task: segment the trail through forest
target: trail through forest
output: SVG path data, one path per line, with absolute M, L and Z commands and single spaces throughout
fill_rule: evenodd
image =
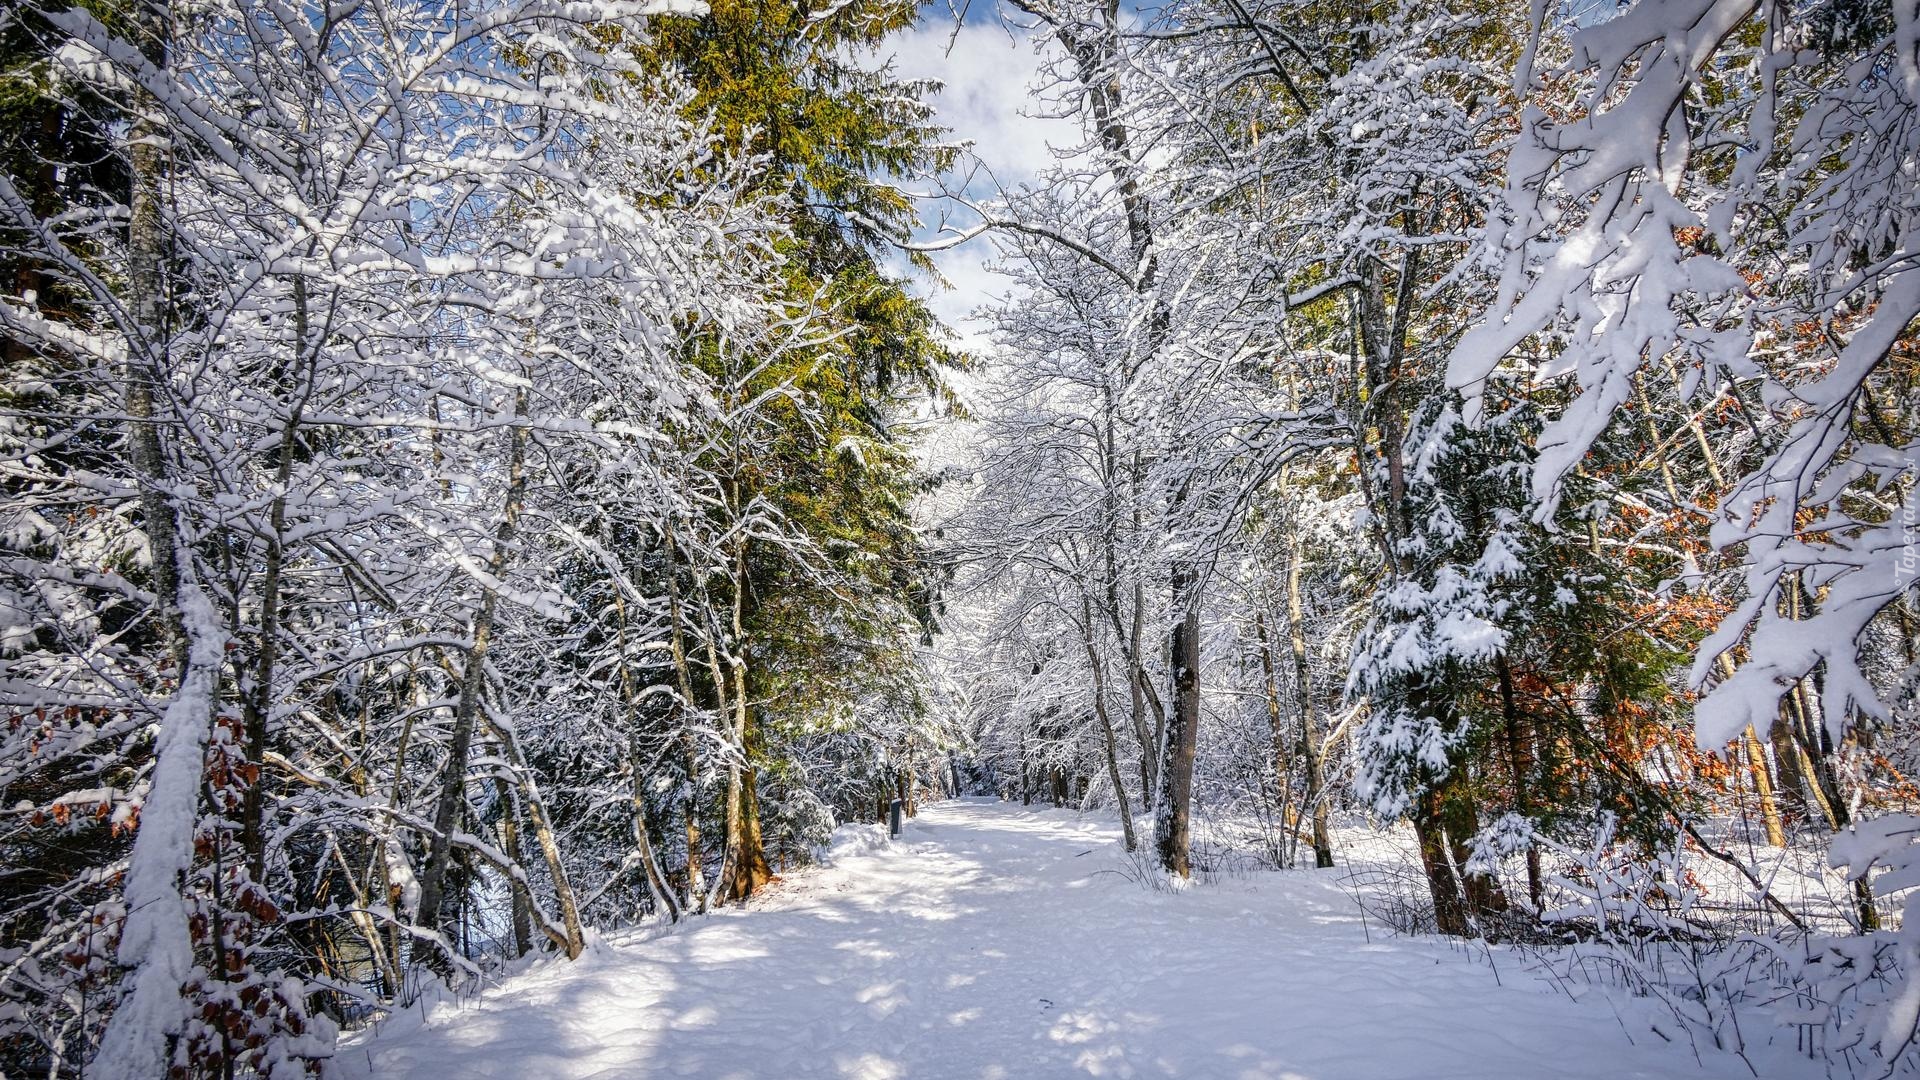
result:
M 748 909 L 726 909 L 677 930 L 602 943 L 576 964 L 546 963 L 459 1009 L 448 1005 L 423 1025 L 403 1018 L 339 1052 L 348 1076 L 442 1080 L 448 1077 L 950 1077 L 1165 1076 L 1338 1080 L 1752 1076 L 1738 1059 L 1661 1041 L 1632 1000 L 1610 1002 L 1589 986 L 1576 1002 L 1510 960 L 1493 966 L 1434 941 L 1372 935 L 1330 872 L 1260 873 L 1166 894 L 1131 880 L 1114 825 L 1064 812 L 985 800 L 959 800 L 926 807 L 893 844 L 843 844 L 830 866 L 797 872 Z

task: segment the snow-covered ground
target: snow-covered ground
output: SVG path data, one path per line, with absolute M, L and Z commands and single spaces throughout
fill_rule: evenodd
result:
M 1021 1078 L 1088 1076 L 1331 1080 L 1688 1077 L 1753 1077 L 1741 1060 L 1665 1040 L 1649 1027 L 1650 1006 L 1584 987 L 1577 1001 L 1494 953 L 1492 964 L 1435 941 L 1369 936 L 1352 902 L 1324 872 L 1259 873 L 1171 893 L 1137 885 L 1109 822 L 978 799 L 927 806 L 898 842 L 842 844 L 831 865 L 792 874 L 749 910 L 728 910 L 675 929 L 599 944 L 577 963 L 547 962 L 460 1007 L 444 1006 L 423 1024 L 404 1017 L 341 1048 L 339 1063 L 348 1077 L 406 1078 L 844 1077 Z M 1781 1077 L 1813 1064 L 1784 1054 L 1756 1063 L 1761 1075 Z

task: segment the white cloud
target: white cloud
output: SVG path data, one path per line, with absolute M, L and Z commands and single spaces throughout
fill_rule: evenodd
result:
M 1025 34 L 996 22 L 962 25 L 956 34 L 952 21 L 929 7 L 927 18 L 912 30 L 894 39 L 892 52 L 896 73 L 906 79 L 938 79 L 945 87 L 933 100 L 939 119 L 954 140 L 972 142 L 972 152 L 990 173 L 973 176 L 968 195 L 990 199 L 994 181 L 1011 188 L 1031 179 L 1052 160 L 1048 144 L 1071 146 L 1079 139 L 1074 125 L 1038 115 L 1044 107 L 1033 97 L 1040 59 Z M 994 254 L 989 238 L 982 237 L 934 257 L 954 288 L 939 292 L 922 282 L 932 308 L 972 349 L 983 346 L 982 327 L 968 316 L 973 310 L 1007 292 L 1011 280 L 987 268 Z M 956 225 L 964 227 L 974 221 L 969 211 L 949 206 Z M 929 203 L 921 215 L 930 225 L 939 223 L 941 207 Z M 965 165 L 949 182 L 958 183 L 968 175 Z
M 962 26 L 956 34 L 950 21 L 928 19 L 898 39 L 894 56 L 899 74 L 906 77 L 939 79 L 946 86 L 934 101 L 941 121 L 958 138 L 973 141 L 975 154 L 1005 183 L 1009 185 L 1030 177 L 1049 160 L 1047 137 L 1071 139 L 1071 131 L 1059 122 L 1029 115 L 1040 111 L 1032 97 L 1038 62 L 1033 46 L 1022 32 L 998 24 Z

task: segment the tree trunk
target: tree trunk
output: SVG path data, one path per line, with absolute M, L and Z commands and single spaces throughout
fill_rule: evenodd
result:
M 1531 717 L 1519 708 L 1510 664 L 1506 652 L 1497 653 L 1496 668 L 1505 723 L 1509 768 L 1512 781 L 1514 812 L 1529 819 L 1533 807 L 1532 780 L 1536 762 L 1535 731 Z M 1525 855 L 1529 899 L 1535 911 L 1540 911 L 1543 893 L 1542 867 L 1538 844 L 1529 842 Z
M 757 770 L 750 765 L 740 771 L 739 798 L 735 817 L 729 824 L 729 845 L 735 849 L 733 857 L 729 859 L 730 874 L 727 895 L 735 901 L 744 901 L 773 878 L 772 871 L 765 857 L 757 797 Z
M 1758 739 L 1752 726 L 1748 726 L 1742 734 L 1741 739 L 1749 773 L 1758 802 L 1767 845 L 1783 849 L 1786 845 L 1786 838 L 1782 820 L 1776 800 L 1765 751 Z
M 1491 919 L 1506 912 L 1509 906 L 1503 891 L 1495 878 L 1487 874 L 1468 872 L 1467 865 L 1471 856 L 1469 841 L 1479 830 L 1478 816 L 1472 798 L 1461 791 L 1461 777 L 1456 773 L 1442 788 L 1438 804 L 1452 860 L 1452 868 L 1457 876 L 1474 928 L 1488 936 L 1498 926 Z
M 420 907 L 415 919 L 429 932 L 439 929 L 441 906 L 451 858 L 451 841 L 464 800 L 465 778 L 474 730 L 482 705 L 485 664 L 497 599 L 494 590 L 483 585 L 480 604 L 472 620 L 472 643 L 466 655 L 434 817 L 427 862 L 420 879 Z M 525 464 L 527 392 L 523 389 L 516 392 L 514 417 L 509 430 L 509 479 L 501 521 L 497 524 L 488 565 L 492 580 L 502 578 L 525 492 Z M 422 938 L 415 944 L 415 959 L 426 958 L 444 973 L 448 969 L 430 940 Z
M 577 959 L 583 949 L 584 937 L 576 900 L 562 858 L 561 853 L 531 771 L 526 766 L 518 746 L 516 733 L 497 724 L 488 724 L 516 778 L 528 820 L 551 876 L 566 935 L 563 947 L 568 959 Z
M 1137 581 L 1133 587 L 1130 633 L 1122 629 L 1117 607 L 1113 608 L 1113 621 L 1116 631 L 1126 642 L 1132 727 L 1139 743 L 1143 788 L 1143 802 L 1150 810 L 1156 805 L 1160 794 L 1159 769 L 1166 724 L 1165 709 L 1153 685 L 1144 660 L 1145 624 L 1144 586 Z M 1150 726 L 1146 719 L 1149 713 L 1153 716 Z
M 1470 936 L 1471 928 L 1464 899 L 1445 840 L 1443 826 L 1437 811 L 1438 795 L 1431 789 L 1421 793 L 1416 800 L 1411 817 L 1434 909 L 1436 931 L 1444 935 L 1462 937 Z
M 628 763 L 630 774 L 630 799 L 636 858 L 640 859 L 653 899 L 667 910 L 670 921 L 679 921 L 679 908 L 656 858 L 647 821 L 644 758 L 641 748 L 638 717 L 629 716 Z M 623 704 L 630 714 L 636 707 L 640 695 L 628 661 L 628 623 L 624 592 L 626 582 L 617 581 L 614 595 L 617 620 L 617 642 Z M 685 678 L 684 662 L 676 664 L 677 673 Z
M 636 851 L 655 901 L 665 909 L 670 922 L 678 922 L 681 916 L 680 905 L 658 861 L 649 830 L 644 779 L 637 743 L 630 746 L 632 826 L 635 839 Z
M 248 765 L 251 772 L 243 800 L 241 837 L 251 881 L 260 882 L 265 878 L 265 843 L 264 826 L 266 759 L 270 739 L 281 603 L 281 581 L 284 564 L 287 494 L 297 449 L 296 434 L 302 422 L 307 389 L 301 389 L 287 411 L 276 449 L 276 488 L 270 506 L 262 575 L 260 626 L 251 691 L 243 700 L 242 715 Z M 312 359 L 307 342 L 310 335 L 307 278 L 297 275 L 292 279 L 293 365 L 306 388 L 311 387 Z
M 193 959 L 192 929 L 182 887 L 194 859 L 194 831 L 224 643 L 211 635 L 211 626 L 193 633 L 181 615 L 190 598 L 183 592 L 177 520 L 166 486 L 168 471 L 156 415 L 155 390 L 167 379 L 168 304 L 166 276 L 168 233 L 162 211 L 169 164 L 166 130 L 149 112 L 156 104 L 139 93 L 128 132 L 130 172 L 127 281 L 130 314 L 123 379 L 129 461 L 140 489 L 141 525 L 147 537 L 158 635 L 172 662 L 176 685 L 162 719 L 148 794 L 128 860 L 124 899 L 128 907 L 115 955 L 124 972 L 119 1003 L 103 1032 L 95 1061 L 124 1076 L 165 1075 L 189 1005 L 181 996 Z M 165 0 L 135 6 L 131 15 L 146 60 L 166 67 L 172 27 L 171 4 Z
M 1156 818 L 1156 844 L 1161 865 L 1169 872 L 1183 878 L 1190 877 L 1190 818 L 1200 705 L 1199 684 L 1200 648 L 1197 579 L 1191 567 L 1184 564 L 1175 567 L 1172 580 L 1175 609 L 1181 613 L 1172 633 L 1171 650 L 1174 707 L 1169 718 L 1162 772 L 1165 793 Z
M 1776 793 L 1783 805 L 1783 812 L 1789 809 L 1805 820 L 1819 819 L 1829 830 L 1835 829 L 1834 816 L 1821 791 L 1810 758 L 1796 736 L 1796 699 L 1799 688 L 1797 684 L 1783 699 L 1779 712 L 1769 730 L 1767 740 L 1770 745 L 1780 780 L 1780 790 Z
M 1115 745 L 1115 736 L 1111 722 L 1103 706 L 1098 708 L 1109 779 L 1114 788 L 1116 802 L 1121 818 L 1124 851 L 1133 852 L 1137 845 L 1129 797 L 1125 789 L 1121 771 L 1118 764 Z
M 1810 692 L 1806 679 L 1797 681 L 1787 696 L 1788 706 L 1798 722 L 1801 746 L 1806 750 L 1805 762 L 1815 783 L 1813 791 L 1817 794 L 1836 833 L 1852 825 L 1851 811 L 1833 761 L 1833 750 L 1817 712 L 1817 693 Z M 1882 926 L 1871 884 L 1864 876 L 1851 882 L 1859 925 L 1862 932 L 1877 930 Z M 1790 615 L 1796 619 L 1802 616 L 1803 588 L 1799 574 L 1789 577 Z M 1731 666 L 1723 655 L 1722 662 L 1729 670 Z
M 748 694 L 749 680 L 745 630 L 748 581 L 748 540 L 743 536 L 736 541 L 733 556 L 733 591 L 731 603 L 729 648 L 725 676 L 729 680 L 731 699 L 731 733 L 737 757 L 729 766 L 726 849 L 723 865 L 721 888 L 731 899 L 744 900 L 772 877 L 764 854 L 755 789 L 752 720 Z M 738 489 L 730 480 L 726 485 L 726 502 L 738 517 Z M 723 674 L 716 664 L 713 674 L 717 685 Z
M 1269 761 L 1261 787 L 1264 792 L 1271 787 L 1274 793 L 1272 801 L 1280 818 L 1277 838 L 1269 847 L 1277 867 L 1291 867 L 1292 852 L 1297 849 L 1297 842 L 1289 842 L 1290 823 L 1297 814 L 1291 806 L 1291 765 L 1279 696 L 1275 666 L 1264 613 L 1256 610 L 1255 617 L 1256 640 L 1263 679 L 1263 687 L 1269 725 Z M 1297 830 L 1291 834 L 1297 839 Z
M 523 864 L 521 837 L 519 833 L 519 814 L 510 785 L 503 778 L 495 777 L 496 796 L 502 807 L 500 826 L 500 839 L 502 850 L 508 860 L 516 864 Z M 516 877 L 509 878 L 511 920 L 515 958 L 525 956 L 532 948 L 531 897 L 524 881 Z
M 727 763 L 726 784 L 721 813 L 721 862 L 699 907 L 702 911 L 725 898 L 740 850 L 736 835 L 741 813 L 742 791 L 742 769 L 746 750 L 735 734 L 735 707 L 730 698 L 728 676 L 718 648 L 719 628 L 715 625 L 710 599 L 704 610 L 707 626 L 704 644 L 705 661 L 714 694 L 716 724 L 723 727 L 733 756 Z
M 183 880 L 193 865 L 193 830 L 224 642 L 215 633 L 200 634 L 195 625 L 212 622 L 210 610 L 182 623 L 190 638 L 188 662 L 162 720 L 148 793 L 128 863 L 124 896 L 126 912 L 115 958 L 124 971 L 119 1001 L 102 1035 L 95 1063 L 113 1062 L 95 1074 L 132 1079 L 166 1076 L 175 1039 L 185 1027 L 188 1002 L 181 996 L 194 963 L 194 944 Z M 205 600 L 181 599 L 204 610 Z
M 1797 679 L 1786 696 L 1780 720 L 1773 727 L 1778 734 L 1784 725 L 1790 749 L 1780 756 L 1784 776 L 1788 760 L 1798 766 L 1804 790 L 1814 799 L 1831 830 L 1837 832 L 1849 827 L 1851 814 L 1828 751 L 1828 744 L 1817 718 L 1813 696 L 1809 692 L 1808 679 Z M 1803 618 L 1804 591 L 1800 574 L 1794 573 L 1786 579 L 1789 616 L 1796 620 Z
M 164 487 L 168 473 L 156 411 L 156 390 L 166 385 L 170 336 L 166 271 L 169 243 L 163 212 L 166 179 L 170 165 L 167 130 L 146 111 L 156 106 L 142 94 L 128 134 L 130 176 L 127 281 L 132 328 L 125 346 L 124 405 L 129 421 L 129 456 L 139 481 L 143 530 L 148 538 L 153 591 L 165 646 L 173 659 L 176 678 L 184 678 L 189 652 L 181 621 L 179 561 L 176 515 Z M 155 0 L 135 8 L 143 54 L 153 64 L 165 66 L 172 27 L 171 3 L 166 0 Z
M 1296 530 L 1291 537 L 1291 548 L 1287 581 L 1289 636 L 1296 677 L 1296 690 L 1301 726 L 1301 745 L 1307 776 L 1307 802 L 1311 812 L 1315 866 L 1319 869 L 1333 868 L 1334 861 L 1330 838 L 1328 800 L 1325 789 L 1324 772 L 1304 630 L 1303 604 L 1299 581 L 1303 558 L 1300 538 Z
M 726 898 L 743 901 L 771 878 L 771 871 L 764 854 L 757 802 L 757 777 L 747 739 L 749 721 L 743 678 L 734 687 L 735 733 L 737 751 L 745 761 L 730 764 L 727 791 L 725 853 L 723 861 L 721 889 Z
M 1115 436 L 1118 425 L 1118 408 L 1111 387 L 1103 383 L 1103 465 L 1106 472 L 1106 520 L 1102 523 L 1101 536 L 1105 575 L 1103 586 L 1104 609 L 1123 653 L 1129 693 L 1129 724 L 1138 745 L 1143 806 L 1150 808 L 1157 784 L 1158 735 L 1152 729 L 1163 726 L 1163 722 L 1150 727 L 1146 718 L 1150 682 L 1140 655 L 1144 633 L 1143 591 L 1136 580 L 1133 590 L 1134 603 L 1130 618 L 1124 618 L 1120 597 L 1119 564 L 1116 547 L 1121 518 L 1114 500 L 1114 491 L 1123 470 Z M 1125 470 L 1130 490 L 1131 522 L 1136 534 L 1141 526 L 1138 493 L 1139 452 L 1134 451 L 1131 466 Z
M 1099 655 L 1093 638 L 1094 620 L 1090 602 L 1083 593 L 1081 626 L 1083 642 L 1090 666 L 1095 710 L 1101 728 L 1106 764 L 1121 818 L 1124 849 L 1129 852 L 1135 851 L 1136 841 L 1132 813 L 1117 757 L 1115 732 L 1106 702 L 1106 685 L 1104 661 Z

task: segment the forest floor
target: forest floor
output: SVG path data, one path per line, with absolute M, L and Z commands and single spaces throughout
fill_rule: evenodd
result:
M 842 831 L 830 864 L 790 874 L 747 908 L 597 942 L 579 962 L 547 961 L 462 1004 L 443 1004 L 423 1020 L 407 1014 L 340 1047 L 345 1076 L 435 1080 L 460 1078 L 799 1077 L 918 1078 L 1167 1077 L 1317 1080 L 1754 1077 L 1742 1060 L 1657 1035 L 1649 1004 L 1595 987 L 1558 988 L 1513 955 L 1388 935 L 1368 925 L 1331 870 L 1237 875 L 1178 891 L 1148 888 L 1121 849 L 1113 822 L 971 798 L 927 806 L 891 844 L 870 825 Z M 1759 1075 L 1782 1077 L 1814 1066 L 1785 1054 L 1755 1064 Z

